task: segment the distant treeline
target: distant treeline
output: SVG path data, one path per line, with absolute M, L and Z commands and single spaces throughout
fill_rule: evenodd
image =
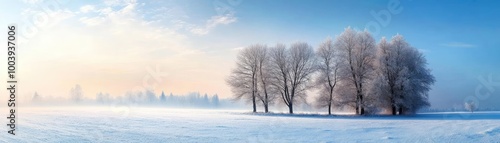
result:
M 81 86 L 77 85 L 71 89 L 69 98 L 63 98 L 43 97 L 36 92 L 34 94 L 32 98 L 32 103 L 36 105 L 51 105 L 55 103 L 57 106 L 57 103 L 64 104 L 64 103 L 72 105 L 85 104 L 96 104 L 100 105 L 117 104 L 145 105 L 157 106 L 178 107 L 191 107 L 208 108 L 231 107 L 238 107 L 237 103 L 233 103 L 232 101 L 224 99 L 220 99 L 217 94 L 209 95 L 206 93 L 202 95 L 198 92 L 193 92 L 183 95 L 175 95 L 171 93 L 167 95 L 162 90 L 162 93 L 158 95 L 152 90 L 136 91 L 134 92 L 130 91 L 121 96 L 112 96 L 108 93 L 97 93 L 94 98 L 84 98 L 83 93 Z
M 171 93 L 167 96 L 163 91 L 160 95 L 156 95 L 153 91 L 149 90 L 134 92 L 127 92 L 124 96 L 112 97 L 108 95 L 110 94 L 98 93 L 96 96 L 96 102 L 101 103 L 109 103 L 115 101 L 126 103 L 148 104 L 152 104 L 170 106 L 185 106 L 206 107 L 218 107 L 220 104 L 220 100 L 217 94 L 211 95 L 206 94 L 202 95 L 198 92 L 194 92 L 184 95 L 174 95 Z

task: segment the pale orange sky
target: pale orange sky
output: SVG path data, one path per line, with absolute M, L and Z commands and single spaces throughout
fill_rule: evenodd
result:
M 20 95 L 25 96 L 31 96 L 36 92 L 43 96 L 68 97 L 70 89 L 77 84 L 81 85 L 85 98 L 94 98 L 98 92 L 109 93 L 113 96 L 120 96 L 129 91 L 143 90 L 149 84 L 158 95 L 163 91 L 167 93 L 182 94 L 193 92 L 208 93 L 209 95 L 218 94 L 223 98 L 231 96 L 229 88 L 224 81 L 234 63 L 238 46 L 230 46 L 214 48 L 200 48 L 196 42 L 217 26 L 226 25 L 235 22 L 231 17 L 212 16 L 206 19 L 210 27 L 201 30 L 205 33 L 186 34 L 173 27 L 166 27 L 152 20 L 145 20 L 136 7 L 141 4 L 131 1 L 119 6 L 102 4 L 100 8 L 89 5 L 79 5 L 76 9 L 62 8 L 49 14 L 47 22 L 28 25 L 34 26 L 39 30 L 31 37 L 22 39 L 19 45 L 18 64 Z M 28 3 L 22 16 L 29 18 L 43 12 Z M 21 30 L 26 30 L 26 24 L 19 21 Z M 89 14 L 91 11 L 98 14 Z

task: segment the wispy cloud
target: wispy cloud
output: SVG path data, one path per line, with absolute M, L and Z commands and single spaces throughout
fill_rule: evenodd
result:
M 121 6 L 135 3 L 138 1 L 134 0 L 104 0 L 104 4 L 105 4 L 109 6 Z
M 192 21 L 193 18 L 187 14 L 183 8 L 178 6 L 174 6 L 170 7 L 164 7 L 156 8 L 150 12 L 142 13 L 149 15 L 148 18 L 152 22 L 160 24 L 164 24 L 166 22 L 170 24 L 172 29 L 178 31 L 187 32 L 199 36 L 207 35 L 211 32 L 216 28 L 222 25 L 228 25 L 237 22 L 239 19 L 235 16 L 234 12 L 227 14 L 222 14 L 214 15 L 205 20 L 200 23 L 196 23 Z
M 456 48 L 474 48 L 478 46 L 471 44 L 470 44 L 459 42 L 451 42 L 449 43 L 445 43 L 440 45 L 442 46 Z
M 231 51 L 235 52 L 239 52 L 241 50 L 245 48 L 246 47 L 241 46 L 241 47 L 232 48 Z
M 42 2 L 42 0 L 21 0 L 25 3 L 30 4 L 36 4 Z
M 237 22 L 237 18 L 232 14 L 227 14 L 225 15 L 221 15 L 213 16 L 208 20 L 204 26 L 193 28 L 189 30 L 192 33 L 198 35 L 205 35 L 209 33 L 212 29 L 220 25 L 225 25 Z

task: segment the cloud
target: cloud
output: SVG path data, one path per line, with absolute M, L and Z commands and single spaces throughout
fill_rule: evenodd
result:
M 209 27 L 214 27 L 220 24 L 224 24 L 224 25 L 232 23 L 238 21 L 236 20 L 238 19 L 231 14 L 227 14 L 229 15 L 221 16 L 214 16 L 207 22 Z
M 176 93 L 189 92 L 193 90 L 210 93 L 219 93 L 219 95 L 230 95 L 228 88 L 223 80 L 230 70 L 232 56 L 221 56 L 235 53 L 229 50 L 221 50 L 215 53 L 212 47 L 224 47 L 225 45 L 217 43 L 204 45 L 199 45 L 198 37 L 189 32 L 199 27 L 198 33 L 206 34 L 220 26 L 237 22 L 237 18 L 232 15 L 218 15 L 202 19 L 200 24 L 192 24 L 187 21 L 192 18 L 186 15 L 180 16 L 152 17 L 152 13 L 146 13 L 148 7 L 144 7 L 134 1 L 108 1 L 100 3 L 95 3 L 90 6 L 85 4 L 62 9 L 49 14 L 50 19 L 49 24 L 55 26 L 48 26 L 38 32 L 38 36 L 33 37 L 23 45 L 23 63 L 20 68 L 25 70 L 20 71 L 23 77 L 30 80 L 22 83 L 29 89 L 19 94 L 30 94 L 34 91 L 41 93 L 46 93 L 57 96 L 65 96 L 70 88 L 76 84 L 81 84 L 87 94 L 85 96 L 93 98 L 96 92 L 108 92 L 114 95 L 119 95 L 138 86 L 142 86 L 146 82 L 152 85 L 157 84 L 152 80 L 148 81 L 144 79 L 148 74 L 146 68 L 160 66 L 161 71 L 169 73 L 168 77 L 163 77 L 162 82 L 155 87 L 156 91 L 165 90 Z M 31 8 L 24 11 L 23 16 L 28 16 L 39 13 L 38 9 Z M 175 11 L 172 15 L 184 13 L 182 8 L 163 9 L 170 12 Z M 46 81 L 51 81 L 51 84 L 41 85 L 39 84 Z M 226 47 L 237 47 L 233 44 Z M 159 18 L 165 20 L 157 22 Z M 168 21 L 176 25 L 169 25 Z
M 208 34 L 216 28 L 222 25 L 228 25 L 237 22 L 238 18 L 234 14 L 234 12 L 230 12 L 226 14 L 220 14 L 214 15 L 205 20 L 201 19 L 203 21 L 200 23 L 193 23 L 192 19 L 198 21 L 199 17 L 193 17 L 189 16 L 184 7 L 177 5 L 167 4 L 167 6 L 158 6 L 154 3 L 152 4 L 148 4 L 147 10 L 141 10 L 140 14 L 146 17 L 150 22 L 164 25 L 166 23 L 171 24 L 171 27 L 175 30 L 181 30 L 184 32 L 188 32 L 195 35 L 199 35 L 199 36 Z
M 205 78 L 200 76 L 185 77 L 184 74 L 194 75 L 193 71 L 201 65 L 205 65 L 207 60 L 204 52 L 191 45 L 188 37 L 170 28 L 145 20 L 134 2 L 123 6 L 95 8 L 96 14 L 81 13 L 79 7 L 74 10 L 74 18 L 70 18 L 60 22 L 57 26 L 40 32 L 40 36 L 32 39 L 24 45 L 28 50 L 22 52 L 25 65 L 32 65 L 21 67 L 27 69 L 22 74 L 32 81 L 24 83 L 33 90 L 58 95 L 65 95 L 70 86 L 76 84 L 82 84 L 90 94 L 96 93 L 103 90 L 119 94 L 133 87 L 142 85 L 146 67 L 160 65 L 173 76 L 163 80 L 170 81 L 193 80 Z M 55 86 L 51 87 L 45 86 L 37 86 L 37 84 L 49 80 L 54 81 Z M 184 88 L 194 90 L 187 82 L 186 84 L 171 86 L 180 89 Z M 51 76 L 36 76 L 40 74 Z
M 189 30 L 192 33 L 198 35 L 205 35 L 207 34 L 213 29 L 220 25 L 227 25 L 232 23 L 237 22 L 237 18 L 232 14 L 228 14 L 220 16 L 222 15 L 213 16 L 208 20 L 207 20 L 205 25 L 201 27 L 196 27 Z
M 80 7 L 80 11 L 83 13 L 87 13 L 95 10 L 95 7 L 92 5 L 87 5 Z
M 151 15 L 151 18 L 157 20 L 157 21 L 170 20 L 174 19 L 177 20 L 189 19 L 191 17 L 187 15 L 186 11 L 182 7 L 178 6 L 172 6 L 168 7 L 164 6 L 163 7 L 155 8 L 150 9 L 152 10 L 144 11 L 144 14 Z
M 28 39 L 34 36 L 38 35 L 39 31 L 43 31 L 43 29 L 52 28 L 50 27 L 55 27 L 61 22 L 71 18 L 75 17 L 76 13 L 68 9 L 64 8 L 56 8 L 52 10 L 48 11 L 34 7 L 29 7 L 25 9 L 20 13 L 20 14 L 23 19 L 27 20 L 25 24 L 27 25 L 34 24 L 32 25 L 38 28 L 32 29 L 30 29 L 34 31 L 27 30 L 27 32 L 20 32 L 27 35 L 23 35 L 29 38 Z M 31 18 L 36 17 L 37 17 L 40 16 L 40 18 L 36 20 L 31 20 Z M 23 39 L 19 42 L 26 42 L 27 39 Z
M 86 25 L 91 26 L 95 26 L 101 24 L 103 22 L 104 22 L 105 19 L 102 17 L 90 17 L 92 18 L 87 17 L 83 17 L 78 20 Z
M 108 7 L 98 10 L 100 14 L 105 15 L 109 14 L 109 13 L 113 12 L 112 8 Z
M 477 47 L 476 45 L 464 43 L 458 42 L 451 42 L 449 43 L 445 43 L 440 45 L 442 46 L 456 48 L 473 48 Z
M 96 26 L 100 24 L 102 24 L 106 22 L 109 24 L 124 23 L 124 22 L 138 20 L 139 18 L 138 16 L 137 18 L 136 7 L 136 3 L 130 3 L 126 5 L 124 5 L 121 9 L 114 11 L 111 7 L 107 7 L 100 9 L 96 9 L 92 6 L 93 7 L 84 6 L 80 8 L 80 12 L 86 13 L 89 11 L 85 12 L 84 11 L 91 9 L 94 11 L 99 13 L 99 15 L 91 17 L 84 16 L 80 18 L 79 17 L 79 21 L 88 26 Z
M 134 4 L 138 1 L 134 0 L 104 0 L 104 4 L 110 6 L 122 6 L 130 4 Z
M 238 47 L 230 49 L 230 50 L 234 52 L 238 52 L 246 47 L 240 46 L 242 47 Z
M 44 0 L 22 0 L 22 2 L 29 4 L 37 4 L 43 1 Z

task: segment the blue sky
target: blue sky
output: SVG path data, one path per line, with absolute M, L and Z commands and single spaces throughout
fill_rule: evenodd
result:
M 248 45 L 258 43 L 273 45 L 279 42 L 288 44 L 302 40 L 316 47 L 328 36 L 334 37 L 349 26 L 362 30 L 370 23 L 380 25 L 379 32 L 373 33 L 377 41 L 384 36 L 389 38 L 398 33 L 403 35 L 411 45 L 421 50 L 427 58 L 429 67 L 436 78 L 436 82 L 429 96 L 433 107 L 440 108 L 461 107 L 464 100 L 474 98 L 479 101 L 481 107 L 500 107 L 500 85 L 493 83 L 491 88 L 486 89 L 479 79 L 492 75 L 494 81 L 500 81 L 500 41 L 497 35 L 500 31 L 500 2 L 491 0 L 464 0 L 460 1 L 448 0 L 384 0 L 376 1 L 344 0 L 322 1 L 285 0 L 229 1 L 222 0 L 192 1 L 165 1 L 105 0 L 77 1 L 55 0 L 22 0 L 0 5 L 1 24 L 18 23 L 23 28 L 33 26 L 40 30 L 26 41 L 23 62 L 29 65 L 45 65 L 43 66 L 25 66 L 26 86 L 31 88 L 24 95 L 29 95 L 36 91 L 53 96 L 64 95 L 75 84 L 81 84 L 90 99 L 98 92 L 109 92 L 113 95 L 120 95 L 128 90 L 139 89 L 144 86 L 143 80 L 148 76 L 147 68 L 158 66 L 168 73 L 168 77 L 155 83 L 155 91 L 159 92 L 163 90 L 180 94 L 192 91 L 206 92 L 210 94 L 218 93 L 223 97 L 229 97 L 231 93 L 223 81 L 233 66 L 237 50 Z M 36 24 L 32 19 L 38 14 L 47 13 L 43 8 L 54 2 L 60 3 L 55 11 L 48 13 L 47 24 Z M 385 17 L 380 17 L 387 22 L 385 26 L 372 13 L 383 13 L 391 10 L 391 4 L 395 4 L 399 12 L 390 13 L 390 20 Z M 71 73 L 58 78 L 49 75 L 61 75 L 45 67 L 51 67 L 65 73 Z M 50 80 L 55 86 L 48 87 L 39 85 L 39 82 Z M 491 93 L 488 97 L 480 98 L 476 91 L 479 87 L 480 94 Z M 32 71 L 47 73 L 49 77 L 40 77 Z

